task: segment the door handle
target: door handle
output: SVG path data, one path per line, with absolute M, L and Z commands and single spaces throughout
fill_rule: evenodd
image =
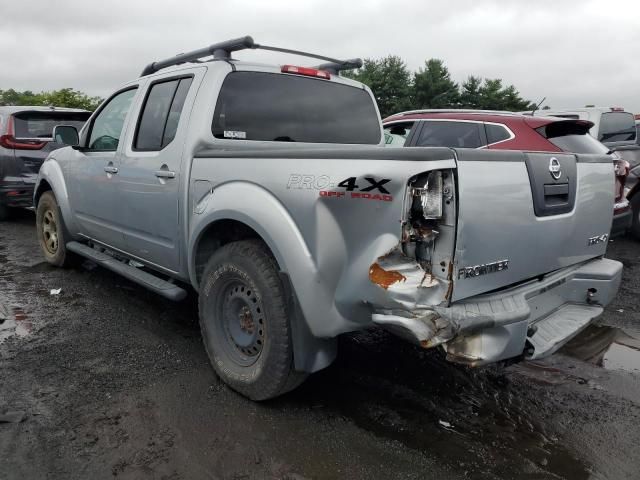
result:
M 174 171 L 164 170 L 157 170 L 159 171 L 155 171 L 155 176 L 159 178 L 175 178 L 176 175 Z
M 118 168 L 113 166 L 112 166 L 109 165 L 104 167 L 104 171 L 110 174 L 115 174 L 118 172 Z

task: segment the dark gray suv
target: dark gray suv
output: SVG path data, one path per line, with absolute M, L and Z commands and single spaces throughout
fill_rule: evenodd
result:
M 6 219 L 10 212 L 11 207 L 32 207 L 33 187 L 40 167 L 50 151 L 60 148 L 70 143 L 70 139 L 52 138 L 54 125 L 73 125 L 79 130 L 92 113 L 85 110 L 36 106 L 0 106 L 0 220 Z

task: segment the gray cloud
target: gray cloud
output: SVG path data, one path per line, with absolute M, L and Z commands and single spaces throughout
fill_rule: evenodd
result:
M 497 0 L 401 1 L 325 1 L 194 0 L 141 2 L 115 0 L 102 2 L 33 0 L 29 2 L 5 2 L 0 20 L 0 42 L 3 60 L 0 76 L 0 88 L 30 89 L 35 91 L 72 87 L 94 95 L 106 95 L 120 84 L 137 76 L 147 63 L 224 39 L 250 34 L 260 43 L 311 51 L 338 57 L 379 57 L 391 53 L 400 55 L 414 71 L 429 57 L 443 58 L 456 81 L 462 81 L 470 74 L 502 79 L 515 85 L 527 99 L 538 100 L 546 95 L 548 104 L 555 108 L 579 106 L 589 103 L 608 106 L 619 105 L 640 113 L 640 64 L 635 55 L 640 45 L 640 29 L 637 22 L 640 6 L 632 0 L 587 1 L 573 0 L 501 1 Z M 264 62 L 291 62 L 291 58 L 265 52 L 241 52 L 237 57 Z

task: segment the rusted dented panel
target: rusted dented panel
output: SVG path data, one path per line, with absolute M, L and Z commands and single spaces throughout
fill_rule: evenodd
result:
M 398 272 L 393 270 L 388 271 L 383 269 L 378 263 L 374 263 L 370 268 L 369 273 L 369 277 L 372 282 L 380 286 L 386 290 L 391 285 L 398 282 L 402 282 L 406 281 L 406 277 Z
M 383 308 L 403 308 L 412 310 L 441 304 L 446 301 L 446 295 L 449 289 L 448 281 L 437 278 L 422 268 L 418 262 L 403 253 L 400 246 L 398 246 L 385 255 L 378 258 L 376 262 L 369 269 L 369 281 L 388 291 L 389 304 L 379 306 Z
M 446 304 L 447 294 L 450 290 L 449 281 L 445 279 L 439 279 L 427 271 L 414 259 L 404 254 L 399 246 L 380 258 L 370 267 L 369 274 L 370 281 L 387 291 L 385 297 L 389 300 L 383 305 L 376 305 L 372 318 L 374 322 L 405 338 L 426 348 L 436 346 L 453 338 L 458 330 L 456 324 L 442 318 L 435 310 L 434 306 Z

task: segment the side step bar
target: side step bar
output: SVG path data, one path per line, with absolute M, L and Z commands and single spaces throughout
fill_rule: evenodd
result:
M 172 301 L 177 301 L 185 299 L 187 291 L 171 283 L 153 275 L 145 271 L 131 266 L 93 248 L 78 242 L 70 242 L 66 244 L 68 250 L 93 261 L 99 265 L 117 273 L 142 286 Z

